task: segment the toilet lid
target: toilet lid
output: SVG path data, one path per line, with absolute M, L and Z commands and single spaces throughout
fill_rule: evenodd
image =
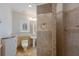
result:
M 22 40 L 21 43 L 22 47 L 27 47 L 28 45 L 28 40 Z

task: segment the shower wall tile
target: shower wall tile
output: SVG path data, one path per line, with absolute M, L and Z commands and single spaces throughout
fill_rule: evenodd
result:
M 79 31 L 78 28 L 79 28 L 79 8 L 75 8 L 75 9 L 65 12 L 65 18 L 64 18 L 65 28 L 70 28 L 73 27 L 73 29 L 72 29 L 73 31 L 70 30 L 65 31 L 65 43 L 67 43 L 65 44 L 65 53 L 67 55 L 73 56 L 73 55 L 75 56 L 76 55 L 76 56 L 79 56 L 79 51 L 78 51 L 79 50 Z M 73 29 L 74 29 L 74 30 Z
M 38 14 L 37 19 L 37 55 L 39 55 L 46 56 L 44 55 L 48 56 L 52 55 L 56 55 L 56 25 L 55 12 L 55 4 L 43 4 L 45 5 L 41 5 L 37 7 L 37 14 L 38 12 L 37 16 Z M 43 27 L 43 25 L 44 25 L 44 26 Z
M 63 13 L 63 4 L 61 2 L 60 5 L 58 4 L 59 5 L 58 8 L 62 7 L 61 8 L 58 12 L 57 10 L 56 17 L 56 21 L 57 19 L 56 24 L 56 29 L 57 33 L 56 31 L 56 37 L 57 49 L 57 55 L 59 56 L 64 55 L 64 49 L 65 47 L 64 42 L 65 44 L 64 37 L 64 29 L 63 16 L 64 16 Z
M 41 14 L 48 13 L 52 12 L 52 4 L 42 4 L 44 5 L 39 5 L 37 8 L 37 14 Z
M 47 13 L 45 14 L 41 14 L 37 16 L 38 18 L 38 23 L 37 21 L 38 28 L 37 26 L 38 30 L 39 31 L 52 31 L 52 19 L 51 21 L 52 17 L 52 13 Z M 42 24 L 45 23 L 46 23 L 47 28 L 45 29 L 42 28 Z
M 79 8 L 75 9 L 75 10 L 68 12 L 65 13 L 66 15 L 65 15 L 66 16 L 65 19 L 67 19 L 67 20 L 65 20 L 65 24 L 67 24 L 65 26 L 69 27 L 68 26 L 76 26 L 79 25 L 79 12 L 78 12 L 79 11 Z M 69 19 L 69 20 L 68 20 Z
M 37 43 L 40 43 L 36 45 L 38 46 L 37 49 L 37 55 L 41 55 L 39 54 L 44 55 L 52 55 L 52 43 L 51 45 L 52 41 L 51 38 L 52 40 L 52 32 L 50 31 L 38 31 L 37 35 L 38 34 L 37 38 L 38 36 L 37 40 L 38 38 Z M 49 44 L 49 42 L 50 42 L 50 43 Z

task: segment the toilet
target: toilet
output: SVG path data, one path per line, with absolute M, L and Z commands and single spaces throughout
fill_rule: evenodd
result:
M 21 42 L 21 46 L 24 48 L 24 52 L 27 48 L 28 46 L 28 40 L 22 40 Z

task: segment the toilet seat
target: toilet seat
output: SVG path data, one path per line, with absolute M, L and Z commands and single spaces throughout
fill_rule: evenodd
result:
M 21 44 L 23 48 L 27 48 L 28 46 L 28 40 L 23 40 L 22 39 Z

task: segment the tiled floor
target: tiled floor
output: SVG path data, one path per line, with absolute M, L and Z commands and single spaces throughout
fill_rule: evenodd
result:
M 16 55 L 19 56 L 36 56 L 37 54 L 36 48 L 31 48 L 25 49 L 25 52 L 23 48 L 19 47 L 18 49 L 17 47 L 17 51 Z

